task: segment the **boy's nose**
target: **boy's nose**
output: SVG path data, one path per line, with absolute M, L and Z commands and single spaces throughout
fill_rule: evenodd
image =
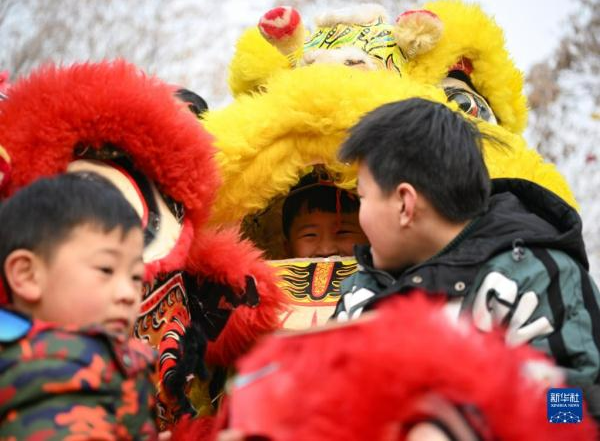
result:
M 339 248 L 336 241 L 330 238 L 323 238 L 319 243 L 316 252 L 316 257 L 326 257 L 339 254 Z
M 130 280 L 123 280 L 117 285 L 115 294 L 116 296 L 117 302 L 126 304 L 131 305 L 135 303 L 137 299 L 141 298 L 141 290 L 137 288 L 136 284 L 135 284 Z

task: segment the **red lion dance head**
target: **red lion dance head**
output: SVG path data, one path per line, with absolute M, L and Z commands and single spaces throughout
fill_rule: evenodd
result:
M 419 440 L 530 440 L 595 440 L 595 423 L 585 414 L 580 424 L 552 424 L 547 421 L 546 393 L 549 384 L 559 385 L 561 374 L 551 361 L 528 347 L 508 348 L 500 334 L 482 334 L 465 322 L 456 324 L 447 316 L 441 304 L 433 304 L 424 295 L 391 298 L 377 310 L 350 324 L 334 325 L 301 333 L 280 334 L 266 340 L 238 364 L 239 373 L 232 385 L 227 414 L 228 426 L 242 436 L 273 441 L 314 440 L 374 441 Z
M 239 240 L 236 231 L 212 231 L 204 227 L 220 181 L 213 159 L 212 139 L 203 129 L 185 103 L 174 98 L 175 88 L 142 73 L 125 61 L 80 64 L 64 68 L 53 66 L 44 67 L 12 85 L 8 98 L 0 103 L 0 144 L 7 150 L 12 174 L 2 191 L 4 197 L 42 176 L 81 170 L 102 174 L 116 185 L 140 215 L 144 225 L 144 259 L 148 269 L 149 279 L 135 333 L 160 350 L 159 414 L 164 428 L 185 410 L 208 415 L 213 400 L 202 380 L 214 378 L 215 366 L 228 366 L 239 355 L 246 351 L 258 336 L 275 328 L 280 307 L 279 291 L 274 282 L 271 269 L 262 262 L 258 253 L 250 244 Z M 209 341 L 204 354 L 206 337 Z

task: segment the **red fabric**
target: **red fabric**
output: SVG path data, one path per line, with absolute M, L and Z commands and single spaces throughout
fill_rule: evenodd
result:
M 470 427 L 478 427 L 483 439 L 546 441 L 595 439 L 595 426 L 591 417 L 585 416 L 582 424 L 551 424 L 546 421 L 546 387 L 523 375 L 526 362 L 550 363 L 544 356 L 527 347 L 512 349 L 505 346 L 502 336 L 496 333 L 484 334 L 465 324 L 451 325 L 439 306 L 420 296 L 391 298 L 371 315 L 344 326 L 332 326 L 324 330 L 269 338 L 238 363 L 238 375 L 231 392 L 228 413 L 231 428 L 240 430 L 249 435 L 262 435 L 274 440 L 404 440 L 406 424 L 422 413 L 417 407 L 417 401 L 432 393 L 455 405 L 473 404 L 479 412 Z
M 396 22 L 398 22 L 402 19 L 414 14 L 421 14 L 428 15 L 436 19 L 440 18 L 434 13 L 430 11 L 426 10 L 409 10 L 401 14 L 396 18 Z
M 208 417 L 192 418 L 188 415 L 184 415 L 171 429 L 171 440 L 176 441 L 194 441 L 210 439 L 210 435 L 212 431 L 214 423 L 214 417 Z
M 229 285 L 241 293 L 246 285 L 245 277 L 250 274 L 255 280 L 261 301 L 257 307 L 239 306 L 233 312 L 224 330 L 216 342 L 209 342 L 206 358 L 208 363 L 224 366 L 228 366 L 238 357 L 247 351 L 259 337 L 276 329 L 280 326 L 279 316 L 285 303 L 285 297 L 276 284 L 275 269 L 262 260 L 261 253 L 248 241 L 239 239 L 239 234 L 236 228 L 217 232 L 205 231 L 194 242 L 191 249 L 186 270 L 193 274 L 204 275 L 217 282 Z
M 0 283 L 0 305 L 7 304 L 9 303 L 9 298 L 6 292 L 4 285 L 4 283 Z
M 0 94 L 5 94 L 7 93 L 10 86 L 9 79 L 9 72 L 5 70 L 6 71 L 0 71 Z
M 113 143 L 131 156 L 135 165 L 157 184 L 161 191 L 185 206 L 187 219 L 175 249 L 165 258 L 152 264 L 148 271 L 152 274 L 172 271 L 183 267 L 195 230 L 200 230 L 207 219 L 219 182 L 216 166 L 213 159 L 212 139 L 185 105 L 172 96 L 173 89 L 156 78 L 145 75 L 132 65 L 120 60 L 112 62 L 78 64 L 65 68 L 50 66 L 39 68 L 28 77 L 12 85 L 10 99 L 0 102 L 0 144 L 7 150 L 12 162 L 12 176 L 9 183 L 2 191 L 5 197 L 39 177 L 61 173 L 73 159 L 73 149 L 82 144 L 97 148 L 106 143 Z
M 10 181 L 11 173 L 11 166 L 4 158 L 0 156 L 0 191 L 1 191 L 7 186 Z
M 131 64 L 119 60 L 114 62 L 86 63 L 64 68 L 50 65 L 40 68 L 11 87 L 10 99 L 0 102 L 0 144 L 7 150 L 12 162 L 12 178 L 2 195 L 8 195 L 39 177 L 63 173 L 73 158 L 74 149 L 81 144 L 97 149 L 107 142 L 113 144 L 129 154 L 136 167 L 155 183 L 163 193 L 185 206 L 183 230 L 174 249 L 166 258 L 148 265 L 148 277 L 181 269 L 241 289 L 245 288 L 245 277 L 251 275 L 256 280 L 261 299 L 258 308 L 242 307 L 236 311 L 218 341 L 209 347 L 208 358 L 211 363 L 227 365 L 248 349 L 257 337 L 277 327 L 283 296 L 275 283 L 274 270 L 261 259 L 260 253 L 248 242 L 239 242 L 237 230 L 218 233 L 203 230 L 219 183 L 211 138 L 184 104 L 173 97 L 173 88 L 156 78 L 145 75 Z
M 263 15 L 259 21 L 259 26 L 264 33 L 277 40 L 293 34 L 300 22 L 300 14 L 294 8 L 288 7 L 279 7 L 272 9 Z M 271 21 L 283 18 L 287 10 L 290 10 L 290 16 L 287 22 L 276 24 L 266 22 L 266 20 Z
M 460 71 L 464 72 L 467 76 L 470 76 L 473 71 L 473 67 L 472 63 L 470 59 L 466 57 L 461 57 L 458 62 L 451 66 L 448 70 L 449 72 L 454 71 Z
M 97 148 L 106 143 L 112 143 L 131 155 L 136 166 L 152 180 L 160 185 L 161 190 L 184 205 L 186 209 L 195 211 L 196 228 L 207 219 L 219 181 L 213 157 L 212 137 L 200 127 L 196 118 L 186 107 L 172 96 L 172 87 L 137 70 L 135 66 L 120 60 L 111 62 L 77 64 L 65 69 L 51 65 L 39 68 L 28 77 L 12 84 L 10 99 L 0 102 L 0 143 L 12 158 L 13 174 L 10 184 L 4 194 L 8 194 L 40 177 L 63 172 L 73 157 L 73 151 L 80 143 Z

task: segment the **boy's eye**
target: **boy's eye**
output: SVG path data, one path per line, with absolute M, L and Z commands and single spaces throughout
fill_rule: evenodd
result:
M 109 267 L 101 266 L 103 267 L 98 267 L 97 269 L 104 274 L 108 275 L 112 275 L 114 272 L 113 268 Z
M 357 230 L 347 229 L 343 230 L 339 230 L 336 234 L 339 236 L 344 236 L 344 237 L 348 236 L 352 236 L 356 235 L 361 234 L 361 232 Z
M 132 280 L 137 283 L 143 283 L 143 276 L 144 275 L 136 274 L 132 276 Z
M 316 238 L 317 236 L 317 234 L 315 233 L 305 233 L 301 235 L 300 238 Z

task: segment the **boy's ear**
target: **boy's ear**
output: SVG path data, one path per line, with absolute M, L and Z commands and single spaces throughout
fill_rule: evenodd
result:
M 33 252 L 23 249 L 17 249 L 8 255 L 4 263 L 4 271 L 7 282 L 14 299 L 18 298 L 29 303 L 36 303 L 41 297 L 41 288 L 39 283 L 38 270 L 38 258 Z
M 410 225 L 414 218 L 416 204 L 418 196 L 415 188 L 411 184 L 403 182 L 396 187 L 394 196 L 398 205 L 398 213 L 400 224 L 403 227 Z

